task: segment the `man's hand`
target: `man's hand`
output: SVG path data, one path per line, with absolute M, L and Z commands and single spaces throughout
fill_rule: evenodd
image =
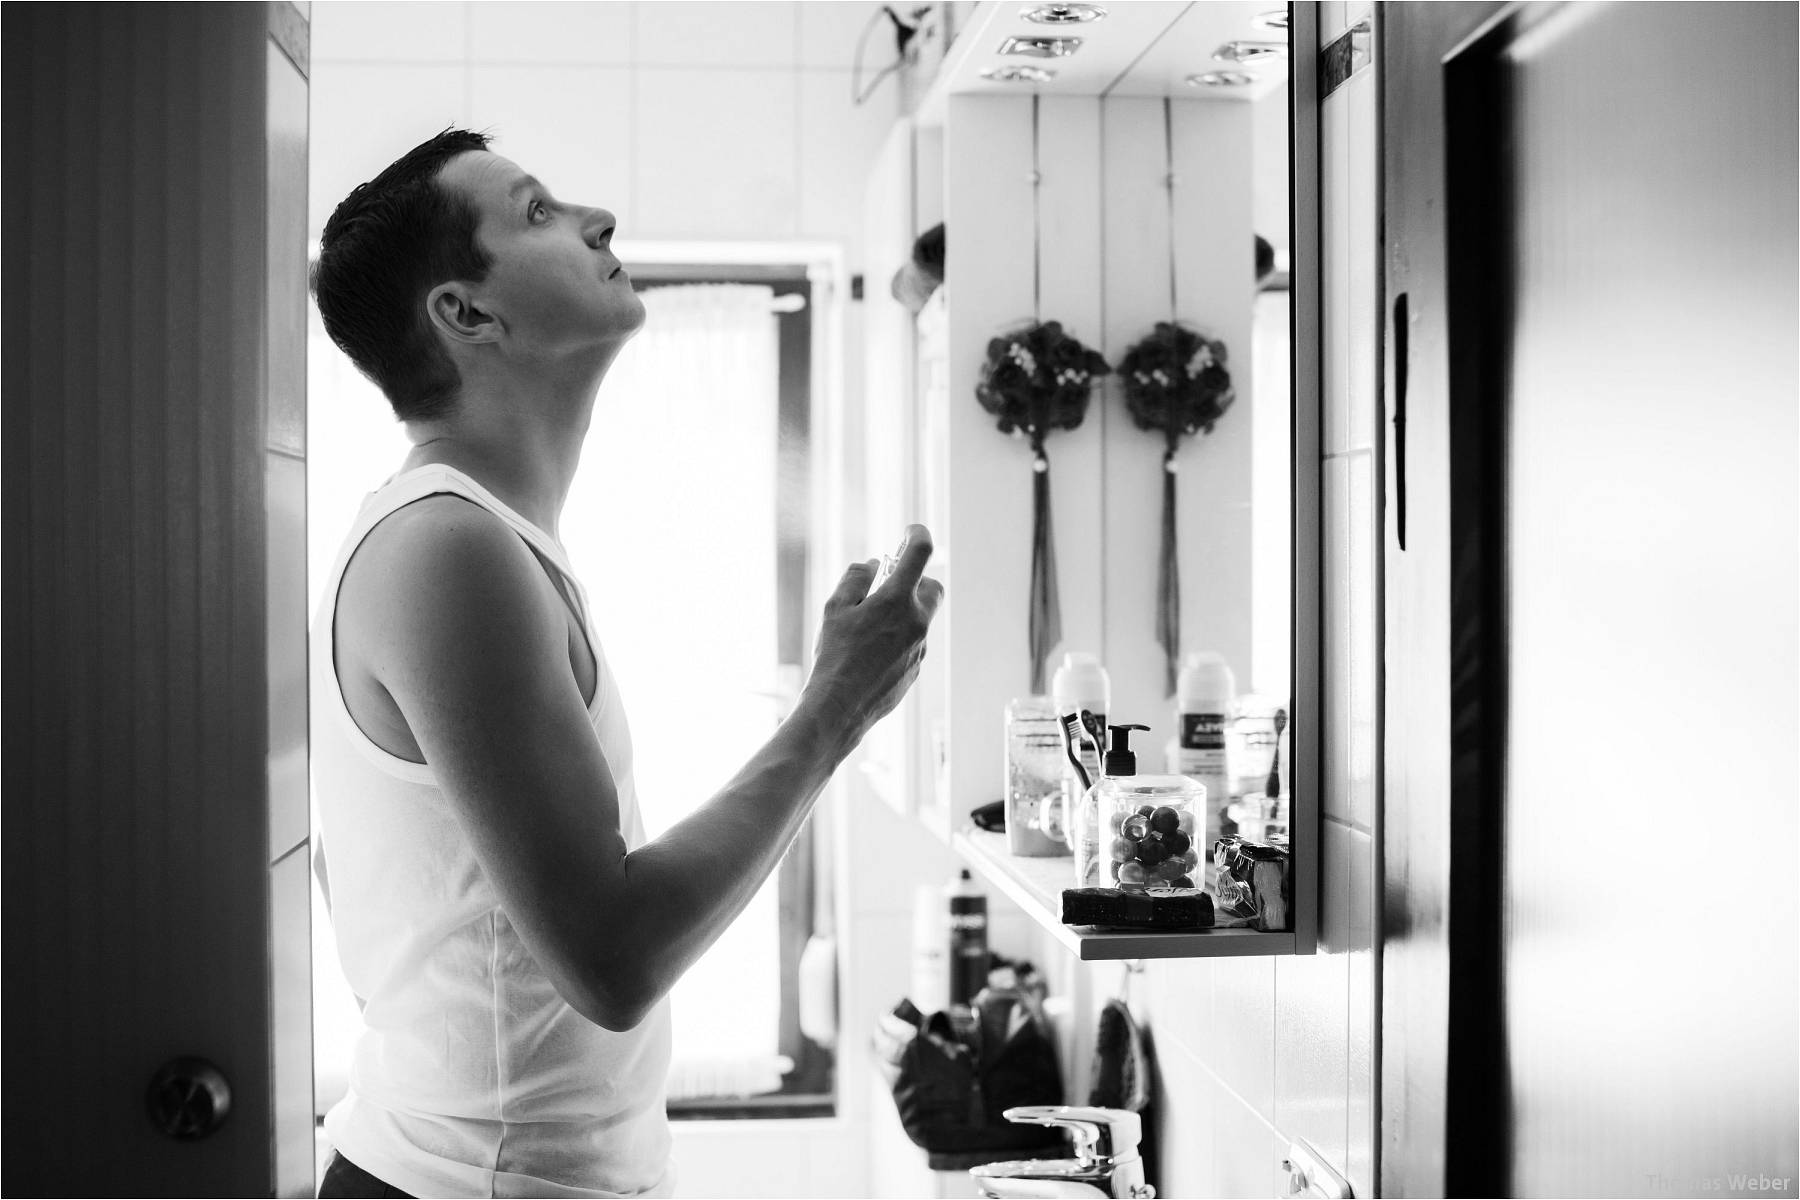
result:
M 923 525 L 912 524 L 904 534 L 893 573 L 872 589 L 879 565 L 875 560 L 850 564 L 825 606 L 814 668 L 806 686 L 806 698 L 848 721 L 853 742 L 897 705 L 913 682 L 926 650 L 926 633 L 945 591 L 940 582 L 922 574 L 933 549 L 931 535 Z

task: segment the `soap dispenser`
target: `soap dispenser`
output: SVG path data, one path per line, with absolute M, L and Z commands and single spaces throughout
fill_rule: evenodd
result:
M 1129 735 L 1134 731 L 1148 732 L 1147 725 L 1110 725 L 1111 745 L 1104 759 L 1104 776 L 1084 797 L 1076 825 L 1081 835 L 1075 848 L 1076 886 L 1142 891 L 1159 887 L 1191 889 L 1199 886 L 1205 847 L 1196 843 L 1202 835 L 1206 787 L 1198 781 L 1182 775 L 1138 775 Z

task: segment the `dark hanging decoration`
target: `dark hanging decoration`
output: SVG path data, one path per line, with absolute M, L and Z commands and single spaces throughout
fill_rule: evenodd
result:
M 1058 321 L 1034 322 L 990 340 L 976 395 L 985 410 L 996 417 L 1000 431 L 1029 439 L 1033 454 L 1033 526 L 1028 630 L 1031 692 L 1045 693 L 1045 662 L 1052 648 L 1062 639 L 1049 488 L 1049 462 L 1043 443 L 1053 429 L 1077 429 L 1085 415 L 1094 383 L 1112 370 L 1102 356 L 1066 333 Z
M 1176 532 L 1176 457 L 1181 437 L 1209 432 L 1235 399 L 1224 342 L 1209 338 L 1177 322 L 1160 322 L 1125 354 L 1118 367 L 1129 412 L 1139 429 L 1162 432 L 1165 438 L 1161 546 L 1158 576 L 1157 637 L 1166 655 L 1166 694 L 1174 694 L 1181 650 L 1179 577 Z

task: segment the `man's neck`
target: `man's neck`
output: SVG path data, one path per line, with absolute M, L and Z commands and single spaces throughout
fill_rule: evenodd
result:
M 559 518 L 576 471 L 593 404 L 592 390 L 584 397 L 554 398 L 536 403 L 465 388 L 450 419 L 407 427 L 415 444 L 401 468 L 407 470 L 434 463 L 450 466 L 470 476 L 509 507 L 554 538 L 559 537 Z

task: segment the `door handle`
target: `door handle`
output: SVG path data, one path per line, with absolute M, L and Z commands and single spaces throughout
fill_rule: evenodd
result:
M 190 1141 L 201 1139 L 216 1131 L 223 1123 L 231 1109 L 231 1088 L 222 1071 L 208 1060 L 184 1055 L 165 1063 L 152 1077 L 146 1095 L 146 1104 L 151 1120 L 162 1133 L 175 1140 Z
M 1394 428 L 1396 533 L 1399 549 L 1404 552 L 1406 540 L 1406 413 L 1409 361 L 1409 309 L 1407 293 L 1401 293 L 1394 301 L 1392 344 L 1394 348 L 1394 414 L 1392 420 Z

